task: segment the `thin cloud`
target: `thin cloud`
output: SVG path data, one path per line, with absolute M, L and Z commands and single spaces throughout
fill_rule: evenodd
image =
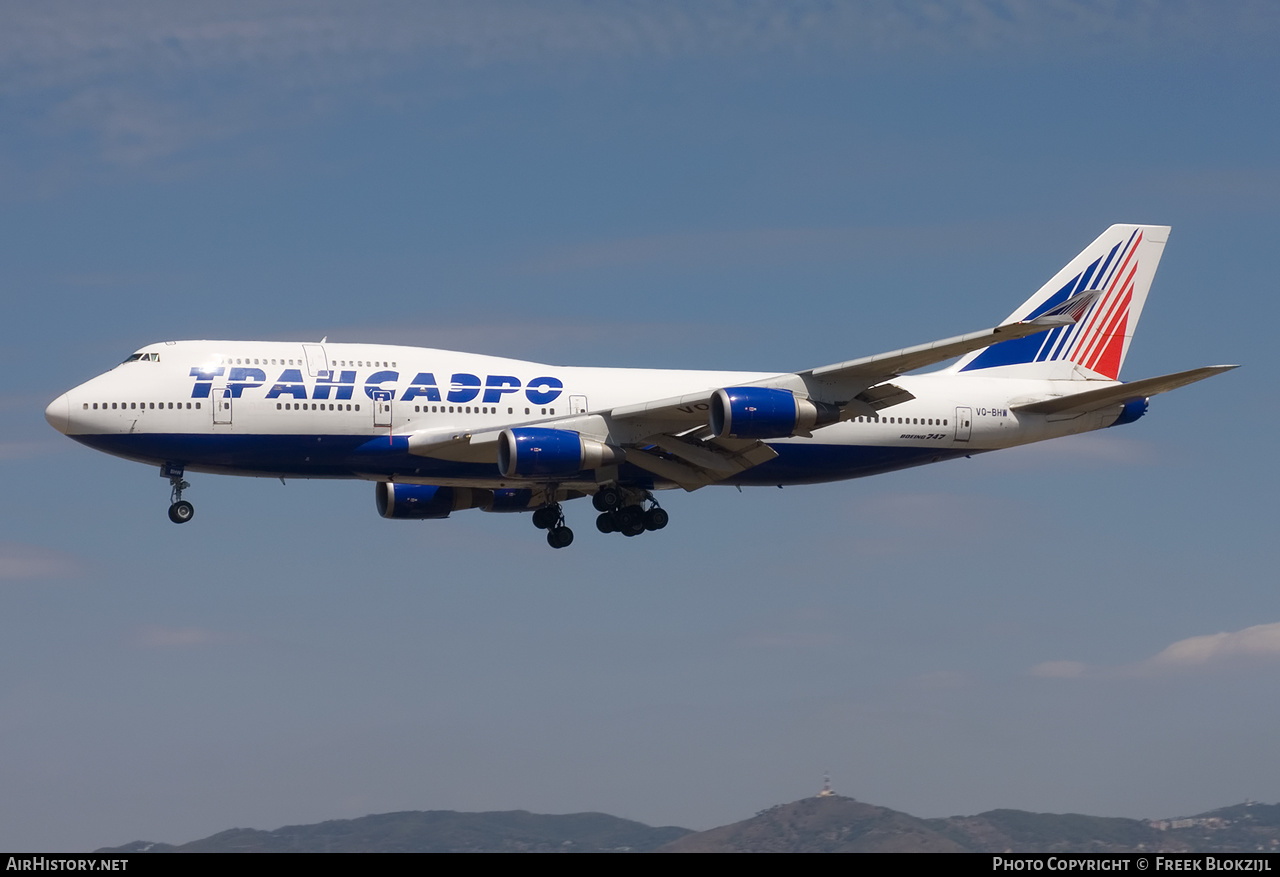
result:
M 852 555 L 869 560 L 879 558 L 907 558 L 919 556 L 923 544 L 936 549 L 946 547 L 962 547 L 1006 535 L 1033 517 L 1027 514 L 1024 504 L 1015 500 L 976 495 L 944 493 L 890 493 L 853 498 L 849 510 L 837 525 Z
M 736 637 L 737 644 L 749 649 L 808 650 L 823 650 L 838 645 L 842 638 L 831 631 L 832 619 L 831 613 L 815 608 L 795 610 L 780 618 L 772 617 L 761 627 Z
M 1262 43 L 1280 24 L 1275 5 L 1259 0 L 1210 9 L 1196 3 L 1119 0 L 1086 3 L 1063 0 L 977 0 L 951 4 L 922 4 L 900 0 L 838 4 L 706 2 L 693 6 L 674 0 L 641 4 L 557 2 L 528 5 L 458 0 L 406 5 L 387 1 L 363 3 L 358 9 L 337 1 L 224 2 L 215 6 L 176 5 L 153 0 L 121 1 L 106 7 L 96 3 L 50 2 L 11 9 L 0 47 L 9 67 L 28 70 L 32 83 L 42 86 L 139 70 L 164 74 L 286 68 L 295 87 L 338 78 L 366 78 L 381 74 L 399 58 L 452 53 L 447 59 L 470 67 L 570 56 L 653 58 L 848 49 L 888 53 L 907 49 L 985 51 L 1066 43 L 1083 53 L 1106 51 L 1109 42 L 1157 46 L 1230 40 Z M 359 59 L 360 64 L 334 65 L 343 59 Z
M 80 572 L 80 564 L 70 556 L 45 548 L 17 543 L 0 543 L 0 580 L 23 580 L 64 577 L 75 575 Z
M 1159 463 L 1161 450 L 1157 444 L 1110 433 L 1095 432 L 1084 435 L 1068 436 L 1049 443 L 1033 444 L 1008 449 L 984 460 L 985 465 L 1013 471 L 1035 469 L 1051 472 L 1062 467 L 1083 464 L 1092 468 L 1102 464 L 1129 467 Z
M 1258 625 L 1233 632 L 1224 632 L 1192 637 L 1175 642 L 1159 653 L 1134 668 L 1138 672 L 1156 673 L 1222 665 L 1241 660 L 1280 661 L 1280 623 Z
M 1127 678 L 1165 676 L 1196 671 L 1214 671 L 1251 664 L 1280 662 L 1280 622 L 1253 626 L 1237 631 L 1195 636 L 1174 642 L 1152 657 L 1134 664 L 1111 667 L 1093 666 L 1074 661 L 1051 661 L 1035 665 L 1027 672 L 1035 678 Z
M 1042 678 L 1077 678 L 1083 676 L 1089 669 L 1086 664 L 1074 661 L 1052 661 L 1038 664 L 1030 668 L 1029 675 Z
M 1280 7 L 1263 1 L 1211 6 L 1199 3 L 1042 0 L 978 0 L 949 4 L 922 4 L 900 0 L 838 4 L 705 2 L 600 3 L 368 2 L 356 6 L 331 0 L 178 4 L 139 0 L 104 3 L 51 2 L 9 5 L 0 34 L 0 92 L 15 109 L 10 118 L 31 132 L 72 143 L 89 131 L 107 163 L 135 167 L 264 128 L 297 123 L 372 101 L 395 106 L 433 89 L 442 95 L 475 88 L 477 71 L 493 71 L 506 82 L 525 85 L 531 75 L 559 79 L 625 63 L 659 64 L 684 59 L 755 60 L 764 55 L 871 60 L 1013 58 L 1106 56 L 1122 45 L 1129 55 L 1166 51 L 1190 53 L 1269 51 L 1280 28 Z M 404 73 L 420 74 L 412 84 L 395 81 Z

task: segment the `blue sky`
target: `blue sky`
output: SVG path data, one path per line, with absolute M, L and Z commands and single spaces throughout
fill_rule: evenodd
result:
M 84 849 L 141 838 L 181 843 L 235 825 L 261 828 L 404 809 L 600 810 L 649 822 L 708 828 L 817 791 L 827 769 L 838 792 L 930 817 L 1002 807 L 1164 818 L 1249 799 L 1280 801 L 1276 511 L 1273 270 L 1280 190 L 1276 8 L 1270 3 L 973 3 L 400 3 L 8 4 L 0 12 L 0 235 L 4 242 L 0 467 L 0 849 Z M 166 521 L 167 485 L 149 468 L 93 453 L 52 432 L 41 417 L 47 401 L 154 340 L 207 337 L 384 341 L 473 350 L 567 364 L 792 370 L 991 326 L 1113 222 L 1169 223 L 1174 228 L 1124 371 L 1130 379 L 1228 361 L 1243 369 L 1154 400 L 1148 417 L 1123 429 L 868 480 L 788 490 L 714 490 L 663 497 L 673 525 L 639 540 L 597 537 L 586 506 L 567 509 L 580 539 L 553 553 L 525 518 L 466 512 L 442 522 L 381 521 L 368 484 L 193 477 L 196 520 L 180 529 Z

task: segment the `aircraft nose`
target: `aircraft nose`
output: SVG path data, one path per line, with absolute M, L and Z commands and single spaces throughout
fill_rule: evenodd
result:
M 63 394 L 50 403 L 45 410 L 45 416 L 50 425 L 61 433 L 66 434 L 69 428 L 70 414 L 70 403 L 67 395 Z

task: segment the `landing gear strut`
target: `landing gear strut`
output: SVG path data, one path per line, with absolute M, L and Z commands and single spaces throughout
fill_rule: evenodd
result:
M 593 506 L 601 513 L 596 520 L 597 529 L 603 533 L 619 532 L 628 537 L 634 537 L 644 532 L 663 529 L 669 523 L 669 515 L 658 504 L 650 492 L 624 491 L 614 486 L 600 487 L 593 499 Z M 647 510 L 644 505 L 646 501 L 650 504 Z
M 565 519 L 561 505 L 553 502 L 534 511 L 533 516 L 533 526 L 547 531 L 547 541 L 550 546 L 557 549 L 567 547 L 572 543 L 574 536 L 573 531 L 564 524 Z
M 187 523 L 194 516 L 194 508 L 191 503 L 182 499 L 182 492 L 191 485 L 183 479 L 183 470 L 179 468 L 163 467 L 161 475 L 167 475 L 171 486 L 171 504 L 168 511 L 169 520 L 178 524 Z

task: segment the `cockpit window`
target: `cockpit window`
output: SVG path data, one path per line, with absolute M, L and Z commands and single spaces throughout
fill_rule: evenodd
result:
M 153 353 L 134 353 L 122 362 L 126 363 L 138 361 L 160 362 L 160 355 L 157 353 L 151 352 Z

